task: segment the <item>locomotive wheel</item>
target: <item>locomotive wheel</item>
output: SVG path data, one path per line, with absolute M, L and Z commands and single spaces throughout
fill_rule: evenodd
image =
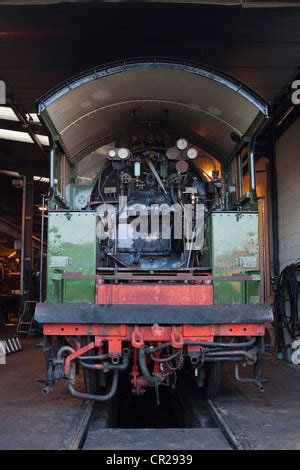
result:
M 205 395 L 207 398 L 214 397 L 219 393 L 221 387 L 223 366 L 222 362 L 215 362 L 208 364 L 207 370 L 207 374 L 205 384 Z

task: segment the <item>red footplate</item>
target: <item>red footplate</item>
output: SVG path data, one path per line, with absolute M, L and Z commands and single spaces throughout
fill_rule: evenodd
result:
M 213 286 L 210 284 L 203 284 L 185 285 L 179 284 L 175 285 L 163 284 L 141 284 L 137 283 L 123 284 L 107 284 L 99 282 L 97 286 L 96 299 L 96 304 L 124 304 L 147 305 L 213 305 Z

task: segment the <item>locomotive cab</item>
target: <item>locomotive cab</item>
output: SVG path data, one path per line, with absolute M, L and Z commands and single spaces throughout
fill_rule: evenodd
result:
M 133 393 L 139 395 L 150 387 L 175 386 L 178 374 L 189 373 L 208 396 L 216 394 L 221 384 L 223 362 L 234 362 L 236 380 L 254 383 L 262 392 L 261 367 L 266 323 L 272 321 L 272 314 L 261 295 L 261 274 L 258 203 L 255 184 L 255 139 L 267 116 L 267 105 L 251 91 L 230 79 L 194 65 L 162 61 L 145 61 L 111 66 L 90 72 L 53 91 L 39 101 L 39 113 L 50 133 L 51 148 L 50 196 L 48 204 L 48 244 L 46 300 L 37 305 L 35 319 L 42 324 L 45 338 L 46 378 L 45 394 L 51 391 L 56 381 L 65 378 L 73 396 L 101 401 L 109 400 L 117 391 L 120 374 L 130 374 Z M 243 363 L 253 368 L 252 377 L 240 378 L 239 368 Z M 81 369 L 85 379 L 85 391 L 78 389 L 76 378 Z

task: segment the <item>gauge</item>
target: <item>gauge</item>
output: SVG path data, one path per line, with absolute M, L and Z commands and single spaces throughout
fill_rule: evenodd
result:
M 108 158 L 112 159 L 116 157 L 117 153 L 116 154 L 116 150 L 112 149 L 110 149 L 108 153 Z
M 192 147 L 187 150 L 187 157 L 190 159 L 194 159 L 198 156 L 198 152 L 197 149 Z
M 170 160 L 178 160 L 181 156 L 180 152 L 177 147 L 170 147 L 172 148 L 168 148 L 166 152 L 166 157 Z
M 177 140 L 176 145 L 179 150 L 184 150 L 188 147 L 188 143 L 186 139 L 182 138 L 181 138 Z
M 117 153 L 118 157 L 122 160 L 124 160 L 128 158 L 130 154 L 129 150 L 126 148 L 120 148 Z

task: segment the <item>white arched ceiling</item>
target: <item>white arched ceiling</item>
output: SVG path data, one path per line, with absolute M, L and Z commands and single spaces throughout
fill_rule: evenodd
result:
M 133 118 L 134 111 L 139 116 L 150 116 L 160 131 L 166 130 L 191 139 L 213 151 L 225 161 L 237 145 L 229 136 L 233 132 L 242 138 L 258 116 L 267 114 L 267 104 L 252 91 L 228 77 L 202 67 L 178 62 L 177 61 L 155 61 L 130 62 L 101 68 L 88 72 L 65 83 L 40 100 L 38 106 L 39 112 L 55 139 L 59 141 L 70 160 L 87 153 L 100 144 L 104 145 L 112 141 L 116 136 L 146 130 L 142 119 Z

